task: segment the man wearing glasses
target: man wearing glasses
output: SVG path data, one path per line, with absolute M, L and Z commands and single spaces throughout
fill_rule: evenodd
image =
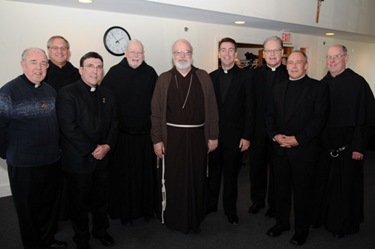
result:
M 57 114 L 62 136 L 62 168 L 66 177 L 71 219 L 75 234 L 73 239 L 79 249 L 90 249 L 89 240 L 90 236 L 88 212 L 91 211 L 92 217 L 92 235 L 99 240 L 103 245 L 108 247 L 114 245 L 114 240 L 106 231 L 109 226 L 109 222 L 107 217 L 109 189 L 109 173 L 108 168 L 109 152 L 115 145 L 117 137 L 117 122 L 114 97 L 111 91 L 99 85 L 103 77 L 103 58 L 95 52 L 89 52 L 80 59 L 79 71 L 81 75 L 81 79 L 59 90 L 56 105 Z
M 150 117 L 151 113 L 151 100 L 155 85 L 158 76 L 154 68 L 149 65 L 144 61 L 145 55 L 143 44 L 137 40 L 130 40 L 125 49 L 125 57 L 116 65 L 110 68 L 101 85 L 110 89 L 115 94 L 119 125 L 119 135 L 116 147 L 114 150 L 110 166 L 111 180 L 111 188 L 110 209 L 109 213 L 112 218 L 120 218 L 122 224 L 132 223 L 133 220 L 138 218 L 143 217 L 147 220 L 154 216 L 155 174 L 155 157 L 150 135 L 151 123 Z
M 48 40 L 47 45 L 49 61 L 49 67 L 47 71 L 47 75 L 45 81 L 53 87 L 57 91 L 62 87 L 66 85 L 77 81 L 80 77 L 80 75 L 77 68 L 75 67 L 68 61 L 70 56 L 70 45 L 68 41 L 64 37 L 56 35 L 57 36 L 53 36 Z
M 252 203 L 248 211 L 249 213 L 256 214 L 266 205 L 266 196 L 269 208 L 264 215 L 270 218 L 275 217 L 275 204 L 274 195 L 273 170 L 271 158 L 272 156 L 272 149 L 271 142 L 268 138 L 266 132 L 265 119 L 266 109 L 268 104 L 271 100 L 273 86 L 288 79 L 288 74 L 285 66 L 281 62 L 283 54 L 283 42 L 278 36 L 272 36 L 264 40 L 263 47 L 263 57 L 266 63 L 262 66 L 257 68 L 253 71 L 252 83 L 256 93 L 256 100 L 255 123 L 254 137 L 249 152 L 250 176 L 250 195 Z
M 152 124 L 151 135 L 154 146 L 154 151 L 158 158 L 162 159 L 162 207 L 161 218 L 163 223 L 168 227 L 187 233 L 191 232 L 196 233 L 200 231 L 199 227 L 206 215 L 204 195 L 207 165 L 207 154 L 216 149 L 219 135 L 218 124 L 218 115 L 214 91 L 211 80 L 206 71 L 197 68 L 192 65 L 193 48 L 188 41 L 182 39 L 175 42 L 172 47 L 172 56 L 174 67 L 170 70 L 161 74 L 157 81 L 151 104 L 152 113 L 151 118 Z
M 326 60 L 328 71 L 322 82 L 328 85 L 330 92 L 330 112 L 328 124 L 323 131 L 320 156 L 319 170 L 316 184 L 315 203 L 313 226 L 317 227 L 323 225 L 336 237 L 340 238 L 348 234 L 357 233 L 360 229 L 360 225 L 363 221 L 363 167 L 370 129 L 375 126 L 375 100 L 369 85 L 363 77 L 346 67 L 349 57 L 347 49 L 344 45 L 337 44 L 329 47 L 327 51 Z

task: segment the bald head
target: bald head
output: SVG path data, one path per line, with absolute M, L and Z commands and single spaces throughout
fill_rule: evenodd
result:
M 130 67 L 135 68 L 133 69 L 137 68 L 143 63 L 144 59 L 144 49 L 143 44 L 138 40 L 134 39 L 129 41 L 125 50 L 125 56 Z

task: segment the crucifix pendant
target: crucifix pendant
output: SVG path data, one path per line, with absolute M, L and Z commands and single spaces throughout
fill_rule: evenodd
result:
M 47 107 L 48 106 L 44 103 L 42 103 L 41 106 L 42 109 L 46 109 Z
M 316 17 L 316 23 L 320 22 L 319 21 L 320 10 L 321 2 L 325 1 L 323 0 L 317 0 L 317 4 Z

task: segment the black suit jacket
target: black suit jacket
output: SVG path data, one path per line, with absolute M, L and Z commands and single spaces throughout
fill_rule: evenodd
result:
M 253 88 L 255 92 L 256 103 L 255 114 L 255 126 L 253 140 L 251 146 L 253 148 L 261 146 L 265 143 L 268 138 L 266 130 L 266 125 L 265 121 L 266 117 L 267 107 L 272 99 L 273 93 L 272 93 L 274 85 L 281 83 L 289 78 L 287 70 L 285 66 L 281 64 L 280 66 L 276 68 L 275 72 L 271 72 L 271 69 L 266 65 L 257 68 L 251 71 L 252 76 L 251 83 L 253 84 Z
M 76 82 L 60 89 L 57 96 L 56 105 L 57 113 L 59 124 L 62 134 L 62 139 L 61 143 L 62 149 L 62 166 L 63 170 L 72 173 L 87 173 L 91 172 L 95 169 L 97 161 L 91 154 L 95 149 L 98 144 L 108 144 L 113 151 L 117 137 L 117 121 L 114 97 L 110 90 L 97 85 L 95 93 L 90 92 L 90 87 L 85 84 L 82 80 Z M 96 98 L 92 98 L 91 94 L 95 94 Z M 102 160 L 107 160 L 108 156 Z
M 280 147 L 278 143 L 274 142 L 274 150 L 280 155 L 286 153 L 291 157 L 306 161 L 313 161 L 317 160 L 317 138 L 327 121 L 329 104 L 329 92 L 326 84 L 310 78 L 306 74 L 305 78 L 293 83 L 302 84 L 302 88 L 300 94 L 295 97 L 295 105 L 290 108 L 285 109 L 287 87 L 289 80 L 285 81 L 279 84 L 274 87 L 272 104 L 269 106 L 266 119 L 267 130 L 270 139 L 279 134 L 284 134 L 290 136 L 295 136 L 299 145 L 290 149 L 286 148 Z
M 214 88 L 216 97 L 219 114 L 219 143 L 226 146 L 238 148 L 241 137 L 250 141 L 254 125 L 254 92 L 251 90 L 250 77 L 249 71 L 242 69 L 235 65 L 229 71 L 232 75 L 231 83 L 225 98 L 225 100 L 222 100 L 220 86 L 220 75 L 224 73 L 222 69 L 218 69 L 210 73 Z

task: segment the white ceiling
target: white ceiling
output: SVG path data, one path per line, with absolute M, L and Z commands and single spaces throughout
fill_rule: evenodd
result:
M 323 36 L 327 32 L 334 32 L 337 39 L 351 40 L 361 42 L 375 43 L 375 37 L 335 30 L 330 30 L 322 28 L 283 22 L 279 22 L 246 16 L 236 15 L 219 12 L 209 11 L 158 3 L 141 0 L 115 0 L 95 1 L 95 4 L 82 4 L 75 0 L 9 0 L 12 1 L 39 4 L 60 6 L 74 8 L 78 8 L 102 11 L 123 13 L 176 19 L 185 20 L 235 26 L 234 21 L 239 20 L 243 20 L 247 23 L 242 26 L 252 28 L 274 30 L 308 35 Z

